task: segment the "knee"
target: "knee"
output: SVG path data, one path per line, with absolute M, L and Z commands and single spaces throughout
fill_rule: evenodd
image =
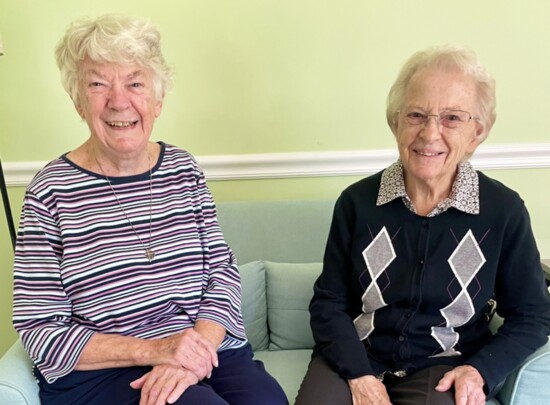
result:
M 261 381 L 257 381 L 250 389 L 247 400 L 242 405 L 255 405 L 259 404 L 266 405 L 288 405 L 289 402 L 284 391 L 277 381 L 271 375 L 266 375 Z
M 350 390 L 347 381 L 334 372 L 326 362 L 320 356 L 312 359 L 301 385 L 296 400 L 295 405 L 310 405 L 329 404 L 352 405 L 352 399 Z
M 200 383 L 193 386 L 188 387 L 187 389 L 173 405 L 230 405 L 226 401 L 217 394 L 212 388 L 205 384 Z

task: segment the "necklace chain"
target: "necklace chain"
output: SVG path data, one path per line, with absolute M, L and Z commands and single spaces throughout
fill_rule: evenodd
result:
M 121 203 L 115 191 L 110 178 L 106 174 L 104 170 L 96 156 L 94 156 L 96 162 L 102 174 L 106 179 L 118 205 L 132 229 L 144 250 L 146 258 L 151 262 L 155 257 L 155 253 L 152 247 L 152 171 L 150 157 L 148 152 L 147 155 L 148 159 L 149 175 L 149 193 L 150 197 L 149 208 L 149 242 L 147 247 L 144 243 L 126 212 Z

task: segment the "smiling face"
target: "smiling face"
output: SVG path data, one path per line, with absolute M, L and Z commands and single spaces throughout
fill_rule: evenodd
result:
M 80 84 L 80 99 L 76 106 L 78 113 L 86 121 L 91 132 L 91 141 L 97 151 L 115 158 L 129 158 L 138 156 L 146 149 L 155 119 L 160 115 L 162 108 L 162 100 L 156 100 L 154 96 L 153 77 L 149 70 L 137 65 L 119 65 L 111 63 L 96 63 L 87 58 L 82 63 L 79 70 Z
M 470 119 L 460 131 L 452 130 L 440 126 L 436 118 L 430 117 L 425 124 L 417 125 L 411 125 L 405 121 L 402 113 L 399 117 L 395 131 L 400 156 L 405 172 L 405 183 L 408 190 L 413 187 L 450 188 L 454 179 L 459 162 L 473 153 L 481 141 L 484 128 L 478 119 Z M 408 84 L 405 95 L 405 100 L 402 111 L 413 109 L 424 113 L 437 115 L 446 110 L 461 110 L 468 111 L 472 116 L 477 116 L 478 110 L 476 88 L 474 80 L 460 72 L 454 71 L 449 72 L 423 69 L 415 73 Z

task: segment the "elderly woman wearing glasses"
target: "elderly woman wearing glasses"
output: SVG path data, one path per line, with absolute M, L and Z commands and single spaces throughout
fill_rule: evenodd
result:
M 467 160 L 487 136 L 495 120 L 494 81 L 469 50 L 447 46 L 416 53 L 407 61 L 390 91 L 387 104 L 387 119 L 399 147 L 399 160 L 386 169 L 347 188 L 337 201 L 325 253 L 323 271 L 314 286 L 314 296 L 310 304 L 311 322 L 316 348 L 297 400 L 298 405 L 329 404 L 484 404 L 487 397 L 493 395 L 507 375 L 530 354 L 547 341 L 550 321 L 550 299 L 544 280 L 527 210 L 517 193 L 474 169 Z M 487 328 L 493 302 L 505 322 L 494 336 Z

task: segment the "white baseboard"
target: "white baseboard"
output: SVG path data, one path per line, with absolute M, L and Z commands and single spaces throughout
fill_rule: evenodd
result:
M 388 166 L 397 159 L 397 151 L 393 149 L 382 150 L 303 152 L 204 156 L 195 156 L 208 180 L 276 179 L 284 178 L 359 175 L 366 175 L 374 173 Z M 507 145 L 481 145 L 472 159 L 474 166 L 480 170 L 513 169 L 550 168 L 550 144 L 511 144 Z M 7 186 L 26 186 L 37 171 L 44 166 L 47 162 L 8 162 L 3 164 Z

